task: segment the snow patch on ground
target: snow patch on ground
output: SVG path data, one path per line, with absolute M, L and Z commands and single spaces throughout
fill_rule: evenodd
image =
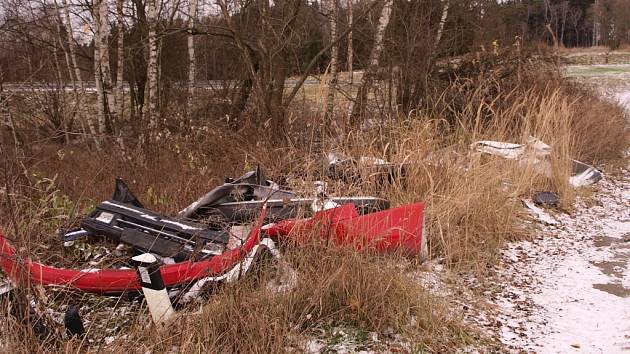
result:
M 488 310 L 474 321 L 497 335 L 510 352 L 561 353 L 613 353 L 630 352 L 630 170 L 624 169 L 620 173 L 605 176 L 603 180 L 593 186 L 594 195 L 586 200 L 577 199 L 573 215 L 548 210 L 559 223 L 555 225 L 537 225 L 538 231 L 534 240 L 511 243 L 505 249 L 493 280 L 497 287 L 483 293 L 491 300 Z M 625 79 L 630 77 L 630 65 L 575 66 L 566 68 L 568 75 L 595 87 L 604 97 L 618 103 L 630 113 L 630 92 Z M 626 160 L 630 168 L 630 154 L 626 154 Z
M 504 251 L 502 265 L 497 278 L 508 283 L 493 301 L 499 308 L 498 319 L 502 324 L 500 331 L 501 340 L 513 351 L 530 350 L 540 353 L 559 353 L 572 352 L 595 353 L 615 353 L 630 350 L 630 230 L 630 171 L 624 170 L 620 178 L 606 178 L 597 185 L 600 190 L 595 196 L 595 205 L 590 206 L 578 201 L 575 216 L 561 214 L 557 216 L 562 226 L 541 226 L 540 237 L 532 242 L 519 242 L 510 244 Z

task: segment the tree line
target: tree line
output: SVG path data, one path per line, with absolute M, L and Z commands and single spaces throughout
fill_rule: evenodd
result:
M 101 144 L 100 137 L 121 135 L 119 126 L 126 121 L 153 131 L 169 122 L 164 109 L 177 105 L 185 120 L 192 121 L 205 113 L 199 106 L 212 106 L 212 113 L 236 129 L 253 116 L 256 123 L 280 131 L 287 125 L 287 113 L 311 74 L 325 74 L 326 99 L 324 125 L 333 126 L 341 114 L 353 123 L 360 122 L 369 110 L 372 89 L 377 81 L 389 80 L 392 89 L 386 105 L 402 115 L 412 111 L 421 104 L 439 64 L 470 52 L 498 46 L 521 46 L 533 43 L 570 47 L 603 45 L 615 48 L 630 41 L 630 7 L 621 0 L 301 0 L 0 0 L 0 83 L 22 83 L 31 87 L 37 83 L 62 92 L 55 97 L 70 106 L 49 114 L 59 131 L 69 132 L 77 124 L 92 136 L 97 147 Z M 349 97 L 350 107 L 339 107 L 334 103 L 341 94 Z M 350 84 L 355 89 L 343 91 L 340 86 Z M 342 83 L 339 78 L 340 72 L 347 72 Z M 141 134 L 144 141 L 153 138 Z M 89 107 L 96 107 L 94 115 Z

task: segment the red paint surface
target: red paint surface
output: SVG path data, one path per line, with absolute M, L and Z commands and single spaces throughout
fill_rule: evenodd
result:
M 303 243 L 315 234 L 336 244 L 342 246 L 353 246 L 360 250 L 365 248 L 383 252 L 400 252 L 410 255 L 418 255 L 421 251 L 423 225 L 424 221 L 424 203 L 415 203 L 391 209 L 359 216 L 354 206 L 350 204 L 316 213 L 312 218 L 284 220 L 268 227 L 265 231 L 267 235 L 286 241 L 297 243 Z
M 57 268 L 44 265 L 29 259 L 17 260 L 14 248 L 0 231 L 0 266 L 9 277 L 16 282 L 31 281 L 44 286 L 65 286 L 88 292 L 99 293 L 121 293 L 125 291 L 141 290 L 135 269 L 105 269 L 86 272 L 81 270 Z M 164 282 L 167 287 L 188 283 L 213 274 L 220 274 L 228 270 L 238 263 L 260 240 L 260 227 L 264 219 L 264 209 L 242 247 L 227 251 L 208 260 L 193 262 L 188 261 L 175 264 L 165 265 L 160 268 Z

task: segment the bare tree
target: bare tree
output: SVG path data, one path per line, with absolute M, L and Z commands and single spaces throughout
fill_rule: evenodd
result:
M 449 0 L 445 0 L 443 6 L 441 18 L 438 27 L 437 33 L 434 44 L 434 51 L 438 47 L 442 37 L 446 21 L 448 16 L 449 6 L 450 5 Z
M 393 0 L 385 0 L 380 14 L 379 19 L 374 35 L 374 43 L 370 54 L 368 67 L 364 71 L 362 78 L 350 111 L 352 123 L 358 123 L 366 108 L 368 93 L 372 86 L 374 78 L 379 66 L 380 58 L 384 45 L 384 41 L 383 40 L 386 29 L 390 21 L 392 9 Z
M 98 133 L 101 137 L 106 133 L 106 109 L 105 94 L 103 84 L 102 65 L 103 61 L 101 57 L 102 55 L 102 31 L 100 17 L 100 3 L 97 3 L 92 10 L 94 21 L 94 56 L 93 60 L 94 66 L 94 75 L 97 97 L 97 111 Z
M 84 107 L 83 100 L 85 96 L 85 87 L 81 72 L 78 63 L 76 49 L 76 45 L 74 39 L 72 23 L 71 24 L 70 8 L 67 0 L 62 0 L 62 3 L 65 20 L 65 26 L 67 34 L 68 48 L 71 60 L 75 78 L 79 91 L 75 91 L 75 99 L 78 109 L 78 114 L 81 121 L 85 120 L 87 122 L 88 128 L 94 140 L 97 150 L 100 150 L 100 140 L 97 134 L 96 125 L 91 115 L 86 114 Z
M 338 9 L 337 0 L 326 0 L 330 40 L 333 44 L 331 50 L 331 56 L 329 73 L 329 77 L 326 108 L 325 119 L 326 123 L 323 125 L 328 126 L 333 118 L 334 112 L 334 103 L 337 80 L 338 73 L 337 70 L 339 46 L 337 42 L 337 31 Z
M 103 88 L 103 92 L 106 102 L 105 114 L 108 119 L 110 113 L 115 113 L 116 108 L 112 81 L 109 51 L 109 38 L 110 34 L 109 15 L 108 0 L 99 0 L 98 7 L 98 17 L 99 37 L 98 35 L 99 58 L 101 70 L 101 77 Z
M 147 13 L 148 35 L 148 59 L 147 72 L 148 88 L 146 91 L 146 96 L 143 115 L 143 120 L 148 121 L 149 133 L 154 133 L 158 121 L 157 112 L 159 104 L 158 69 L 158 50 L 157 27 L 157 22 L 159 10 L 159 0 L 147 0 L 148 9 Z
M 350 84 L 354 83 L 353 82 L 353 60 L 354 60 L 353 56 L 354 52 L 353 45 L 353 31 L 351 30 L 348 32 L 347 39 L 348 46 L 347 51 L 347 68 L 349 75 Z M 352 29 L 353 23 L 353 0 L 348 0 L 347 10 L 348 12 L 348 27 Z
M 56 25 L 57 42 L 56 46 L 64 53 L 65 65 L 68 72 L 68 76 L 70 79 L 72 87 L 76 98 L 76 83 L 73 77 L 71 62 L 68 51 L 66 49 L 62 38 L 63 26 L 59 9 L 57 2 L 55 0 L 54 5 L 54 16 L 50 16 L 55 19 L 57 26 Z M 70 116 L 63 116 L 63 125 L 66 145 L 70 142 L 70 132 L 76 111 L 75 109 Z M 58 80 L 61 84 L 62 80 L 61 68 L 57 60 L 56 63 L 58 67 Z M 65 91 L 64 89 L 62 95 L 65 102 Z
M 569 5 L 568 1 L 563 1 L 560 5 L 560 15 L 562 20 L 561 24 L 560 37 L 560 42 L 563 46 L 564 44 L 564 37 L 567 19 L 568 9 L 569 11 Z
M 194 100 L 196 68 L 195 49 L 194 37 L 193 32 L 197 15 L 197 0 L 190 0 L 189 9 L 188 29 L 189 29 L 187 37 L 188 53 L 188 80 L 187 113 L 189 119 L 190 119 Z
M 595 0 L 594 4 L 592 5 L 593 13 L 593 26 L 592 45 L 594 46 L 599 46 L 600 36 L 600 2 L 599 0 Z
M 124 37 L 125 29 L 123 13 L 123 4 L 124 0 L 116 0 L 116 8 L 118 32 L 117 41 L 117 61 L 116 84 L 115 97 L 117 117 L 118 121 L 122 122 L 124 115 L 124 84 L 123 80 L 124 68 Z

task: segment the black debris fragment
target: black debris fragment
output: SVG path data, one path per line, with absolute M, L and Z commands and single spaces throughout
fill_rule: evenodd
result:
M 75 336 L 82 337 L 85 335 L 85 329 L 81 318 L 79 312 L 78 306 L 72 304 L 67 307 L 64 317 L 64 325 L 66 329 L 67 334 L 71 337 Z
M 164 257 L 171 257 L 178 261 L 187 260 L 198 249 L 201 258 L 220 254 L 227 244 L 229 236 L 228 231 L 210 228 L 206 225 L 164 216 L 146 209 L 111 200 L 98 204 L 92 213 L 81 221 L 81 227 L 94 235 L 103 236 L 115 242 L 121 242 L 131 245 L 141 252 L 152 252 Z
M 533 199 L 534 203 L 538 205 L 546 206 L 555 207 L 559 206 L 560 202 L 558 195 L 552 192 L 539 192 L 535 194 L 534 193 Z
M 112 200 L 131 205 L 141 208 L 144 208 L 143 204 L 139 200 L 133 193 L 127 185 L 121 178 L 117 177 L 115 180 L 115 189 L 112 198 Z

